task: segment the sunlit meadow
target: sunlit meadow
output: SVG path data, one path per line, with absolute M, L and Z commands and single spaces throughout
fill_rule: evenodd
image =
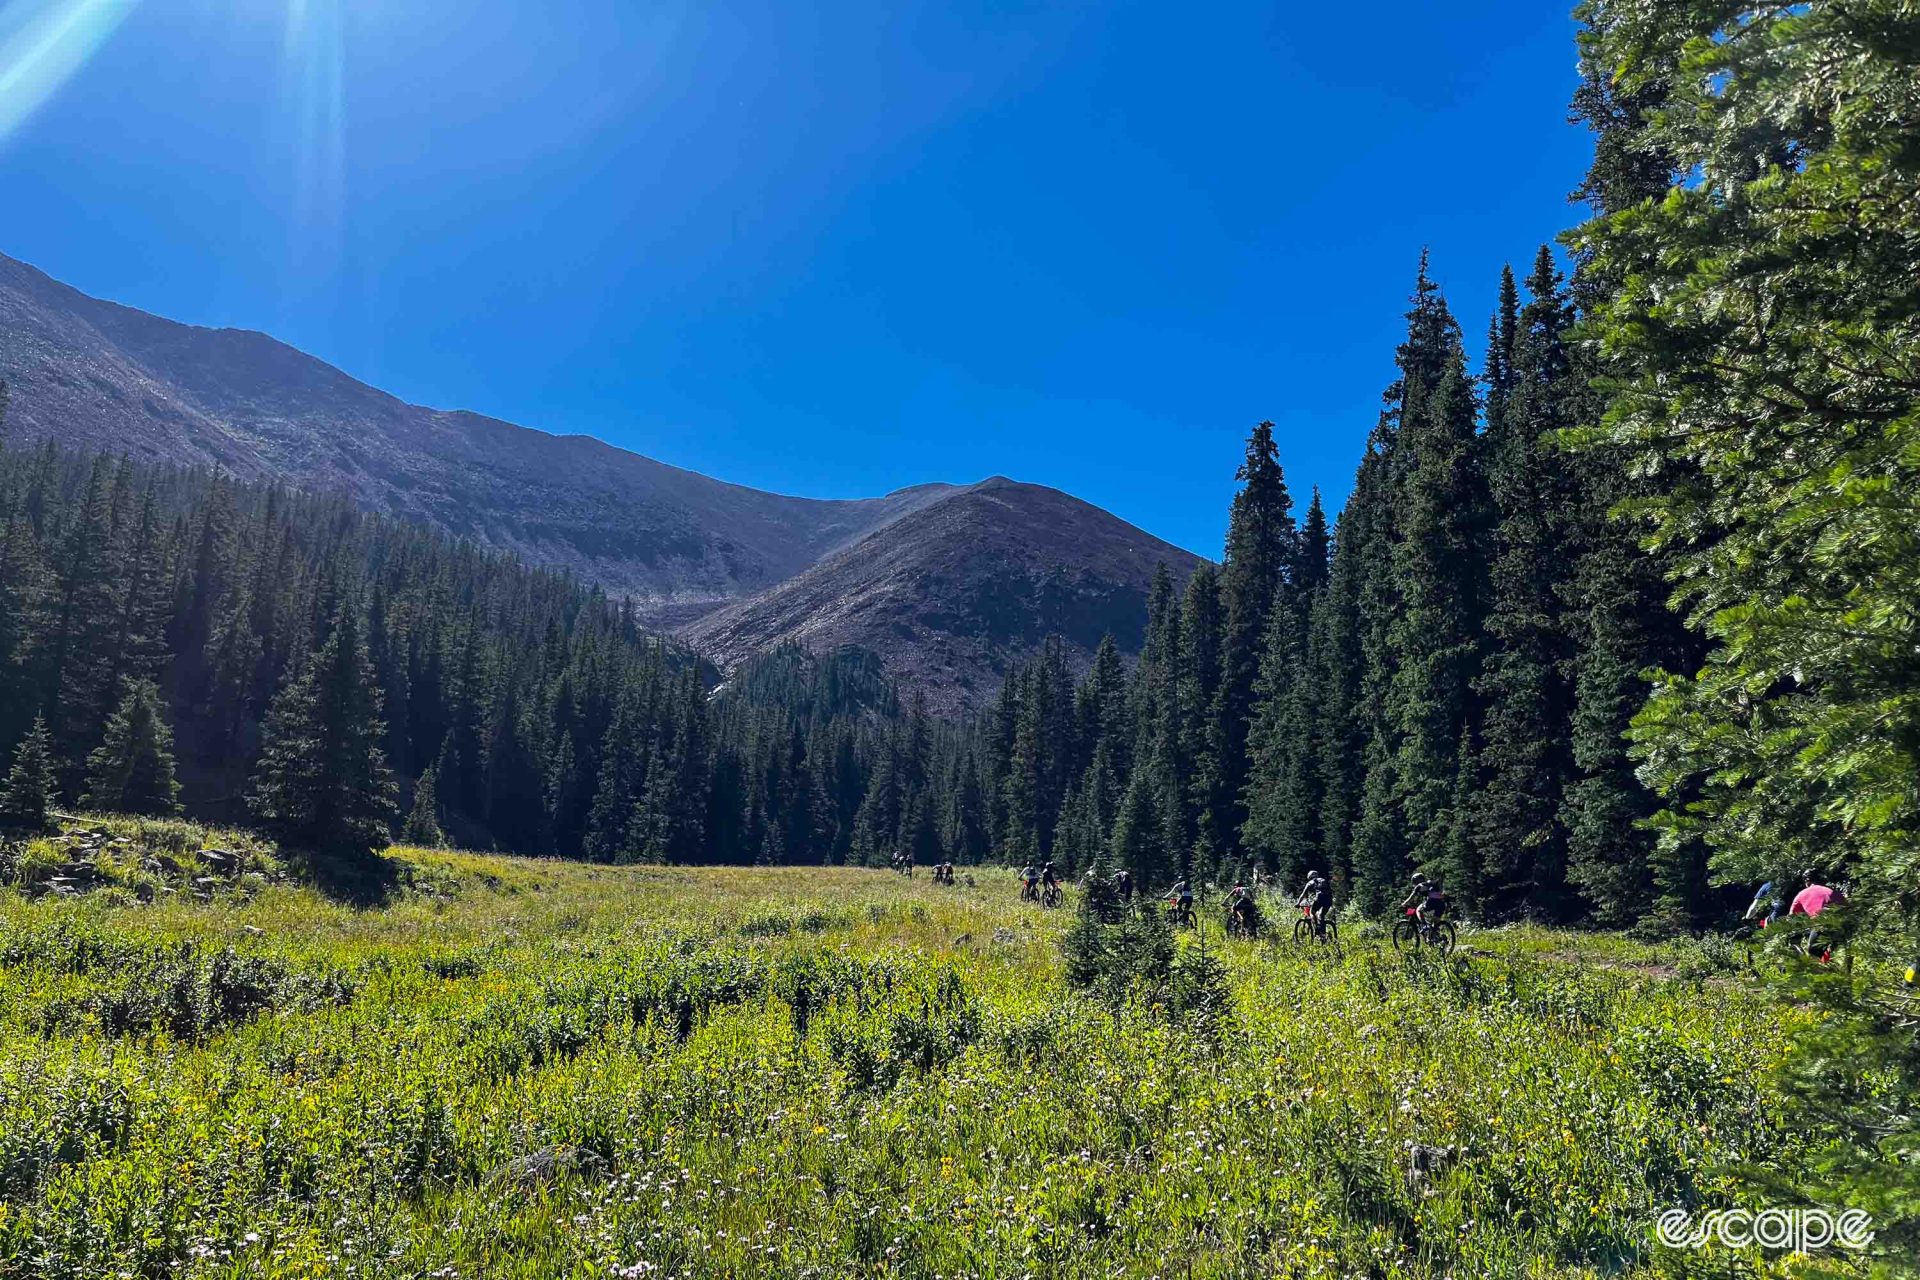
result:
M 1687 1262 L 1652 1246 L 1647 1226 L 1661 1207 L 1732 1203 L 1731 1166 L 1781 1153 L 1768 1082 L 1789 1030 L 1776 1004 L 1702 950 L 1525 930 L 1464 933 L 1455 962 L 1408 962 L 1356 921 L 1339 952 L 1278 941 L 1225 943 L 1210 912 L 1182 946 L 1217 949 L 1231 978 L 1231 1016 L 1211 1031 L 1146 1002 L 1101 1003 L 1065 988 L 1056 944 L 1072 913 L 1022 908 L 1006 873 L 981 869 L 952 889 L 876 871 L 629 869 L 396 849 L 367 899 L 241 835 L 178 825 L 87 820 L 0 858 L 0 1277 L 1370 1276 L 1618 1274 Z

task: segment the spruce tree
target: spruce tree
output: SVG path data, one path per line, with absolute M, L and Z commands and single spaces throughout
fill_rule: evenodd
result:
M 431 849 L 443 847 L 446 843 L 445 834 L 440 824 L 437 794 L 437 769 L 430 765 L 422 774 L 416 783 L 413 802 L 401 831 L 400 839 L 405 845 Z
M 1200 566 L 1188 580 L 1181 611 L 1181 654 L 1173 691 L 1176 709 L 1173 745 L 1186 787 L 1183 829 L 1192 833 L 1196 873 L 1207 878 L 1230 861 L 1231 850 L 1237 845 L 1237 832 L 1229 830 L 1235 811 L 1218 790 L 1226 780 L 1215 754 L 1222 746 L 1217 734 L 1225 620 L 1218 580 L 1211 566 Z
M 107 724 L 103 743 L 87 757 L 87 790 L 80 803 L 84 808 L 156 816 L 173 816 L 179 809 L 172 733 L 165 719 L 157 689 L 151 682 L 143 681 L 130 685 L 120 705 Z
M 55 798 L 54 746 L 52 736 L 43 716 L 37 716 L 29 732 L 16 749 L 4 788 L 0 790 L 0 825 L 38 833 L 48 829 Z
M 249 800 L 254 813 L 271 835 L 294 848 L 357 853 L 376 851 L 390 839 L 396 789 L 382 752 L 381 698 L 355 609 L 342 605 L 328 637 L 304 668 L 277 696 L 268 712 L 262 756 Z
M 1303 776 L 1294 786 L 1304 795 L 1318 795 L 1318 805 L 1299 807 L 1280 837 L 1283 847 L 1309 840 L 1305 859 L 1318 862 L 1344 893 L 1353 892 L 1353 828 L 1360 811 L 1364 758 L 1369 726 L 1361 711 L 1361 696 L 1364 662 L 1359 604 L 1362 522 L 1351 504 L 1335 528 L 1332 564 L 1327 587 L 1316 603 L 1310 622 L 1306 685 L 1312 696 L 1310 746 L 1298 766 Z
M 111 616 L 113 573 L 110 467 L 105 457 L 94 459 L 80 507 L 71 512 L 53 560 L 55 581 L 43 652 L 44 668 L 41 681 L 61 772 L 71 780 L 87 746 L 97 741 L 116 691 L 106 685 L 113 665 L 104 643 L 103 620 Z
M 1247 739 L 1251 728 L 1270 618 L 1299 554 L 1291 503 L 1270 422 L 1261 422 L 1251 433 L 1237 477 L 1242 486 L 1232 502 L 1219 585 L 1223 616 L 1219 652 L 1218 690 L 1213 702 L 1211 738 L 1196 786 L 1205 799 L 1201 810 L 1208 815 L 1206 838 L 1222 863 L 1239 860 L 1239 837 L 1246 818 L 1243 794 L 1249 770 Z
M 1409 396 L 1401 443 L 1408 457 L 1394 562 L 1404 608 L 1392 631 L 1394 653 L 1393 710 L 1400 734 L 1396 786 L 1411 845 L 1409 855 L 1416 864 L 1440 866 L 1450 824 L 1461 736 L 1473 731 L 1476 709 L 1471 687 L 1480 667 L 1484 588 L 1481 537 L 1486 523 L 1484 485 L 1476 450 L 1477 410 L 1456 328 L 1437 292 L 1430 303 L 1443 350 L 1441 378 L 1428 394 Z M 1478 869 L 1454 866 L 1450 890 L 1465 907 L 1478 907 Z
M 1575 237 L 1597 287 L 1586 327 L 1611 400 L 1570 442 L 1621 459 L 1659 486 L 1638 507 L 1650 547 L 1664 555 L 1675 598 L 1711 644 L 1699 662 L 1669 662 L 1631 728 L 1636 759 L 1663 801 L 1654 882 L 1684 910 L 1698 841 L 1710 848 L 1715 877 L 1752 884 L 1790 858 L 1853 886 L 1830 931 L 1848 943 L 1847 965 L 1805 965 L 1784 992 L 1800 1042 L 1787 1064 L 1784 1123 L 1813 1147 L 1755 1178 L 1769 1199 L 1868 1208 L 1875 1234 L 1860 1269 L 1908 1270 L 1920 1244 L 1920 1072 L 1911 991 L 1888 979 L 1920 954 L 1920 660 L 1920 527 L 1913 494 L 1919 492 L 1920 352 L 1920 103 L 1911 5 L 1858 3 L 1731 6 L 1694 1 L 1615 0 L 1583 6 L 1588 80 L 1661 96 L 1663 108 L 1616 124 L 1616 153 L 1652 157 L 1688 180 L 1620 215 L 1595 217 Z
M 1491 641 L 1485 668 L 1474 686 L 1485 706 L 1477 770 L 1485 784 L 1472 792 L 1473 861 L 1484 877 L 1483 896 L 1503 909 L 1525 907 L 1541 918 L 1565 917 L 1566 845 L 1563 808 L 1572 773 L 1572 644 L 1566 630 L 1565 602 L 1572 598 L 1574 498 L 1553 436 L 1571 425 L 1572 376 L 1567 337 L 1573 314 L 1550 250 L 1542 246 L 1527 284 L 1529 297 L 1523 311 L 1512 318 L 1512 273 L 1503 275 L 1501 312 L 1495 323 L 1507 350 L 1489 358 L 1487 427 L 1482 442 L 1494 512 L 1487 633 Z

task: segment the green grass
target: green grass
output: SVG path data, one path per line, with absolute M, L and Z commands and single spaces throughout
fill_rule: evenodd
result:
M 1782 1155 L 1767 1083 L 1790 1028 L 1777 1007 L 1735 979 L 1675 979 L 1672 950 L 1526 929 L 1463 934 L 1463 964 L 1407 964 L 1370 936 L 1331 956 L 1273 943 L 1220 943 L 1234 990 L 1230 1028 L 1210 1037 L 1154 1008 L 1107 1008 L 1063 989 L 1056 942 L 1067 916 L 1020 908 L 1004 873 L 952 890 L 879 872 L 618 868 L 399 850 L 377 907 L 347 905 L 334 880 L 247 844 L 253 881 L 211 895 L 135 893 L 143 854 L 131 826 L 105 825 L 131 841 L 96 851 L 107 886 L 76 898 L 25 896 L 16 868 L 0 899 L 0 1277 L 508 1276 L 1458 1276 L 1650 1272 L 1679 1260 L 1651 1253 L 1646 1226 L 1660 1207 L 1731 1203 L 1730 1165 Z M 144 846 L 241 845 L 238 835 L 147 826 Z M 1407 1144 L 1454 1149 L 1411 1176 Z

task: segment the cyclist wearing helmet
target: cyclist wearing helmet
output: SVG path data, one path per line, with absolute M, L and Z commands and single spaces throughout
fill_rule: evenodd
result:
M 1400 905 L 1401 911 L 1412 915 L 1422 923 L 1432 923 L 1444 917 L 1447 907 L 1447 900 L 1445 892 L 1436 880 L 1431 880 L 1422 873 L 1416 872 L 1413 878 L 1409 895 Z
M 1164 899 L 1175 917 L 1191 921 L 1194 899 L 1194 894 L 1187 880 L 1182 879 L 1176 882 Z
M 1326 915 L 1333 904 L 1332 884 L 1317 870 L 1310 872 L 1304 887 L 1296 902 L 1296 906 L 1306 909 L 1309 913 L 1316 933 L 1323 929 Z

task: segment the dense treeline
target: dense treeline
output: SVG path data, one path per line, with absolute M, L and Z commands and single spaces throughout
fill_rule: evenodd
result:
M 982 822 L 951 813 L 944 785 L 960 759 L 957 732 L 900 707 L 872 660 L 853 653 L 820 660 L 790 650 L 768 656 L 711 697 L 699 663 L 639 629 L 628 610 L 567 579 L 419 528 L 358 512 L 342 501 L 46 447 L 0 450 L 0 744 L 30 765 L 18 789 L 72 805 L 256 820 L 294 845 L 374 847 L 396 831 L 407 839 L 621 860 L 690 862 L 878 860 L 907 840 L 928 857 L 957 839 L 979 857 L 986 847 Z
M 1438 877 L 1473 916 L 1691 925 L 1723 910 L 1696 841 L 1657 846 L 1633 825 L 1658 807 L 1627 759 L 1626 726 L 1647 694 L 1644 667 L 1685 661 L 1695 643 L 1666 606 L 1659 568 L 1608 513 L 1627 493 L 1620 470 L 1606 461 L 1571 465 L 1555 441 L 1593 408 L 1573 338 L 1574 290 L 1543 246 L 1523 284 L 1504 276 L 1481 374 L 1471 374 L 1460 327 L 1422 263 L 1392 381 L 1334 533 L 1316 493 L 1297 522 L 1270 423 L 1251 434 L 1221 566 L 1194 574 L 1181 593 L 1163 576 L 1152 593 L 1145 652 L 1130 681 L 1107 659 L 1074 690 L 1044 661 L 1010 683 L 989 731 L 989 795 L 1004 796 L 1005 848 L 1057 856 L 1076 869 L 1101 856 L 1152 883 L 1190 874 L 1212 879 L 1261 867 L 1295 885 L 1317 867 L 1366 910 L 1384 909 L 1416 867 Z

